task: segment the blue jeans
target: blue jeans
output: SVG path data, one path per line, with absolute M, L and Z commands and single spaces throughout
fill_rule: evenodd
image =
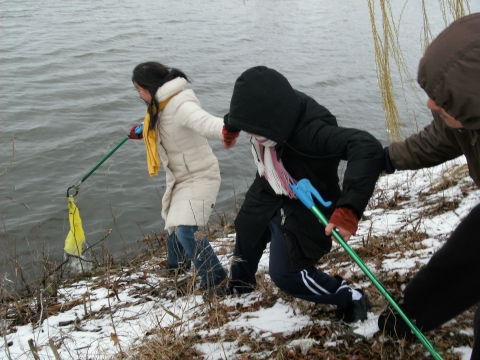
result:
M 177 227 L 176 232 L 167 233 L 168 263 L 169 268 L 182 268 L 186 270 L 190 269 L 192 260 L 201 278 L 200 287 L 206 288 L 217 285 L 225 279 L 227 275 L 224 269 L 209 242 L 205 237 L 198 241 L 195 240 L 194 234 L 198 230 L 198 226 L 190 226 L 182 225 Z

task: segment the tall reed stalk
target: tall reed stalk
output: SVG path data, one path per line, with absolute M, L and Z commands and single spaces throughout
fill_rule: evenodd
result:
M 395 86 L 392 76 L 392 61 L 396 64 L 407 112 L 411 124 L 414 128 L 416 124 L 415 118 L 410 110 L 405 93 L 404 83 L 408 82 L 419 99 L 416 89 L 411 82 L 412 76 L 410 75 L 403 57 L 399 41 L 399 30 L 402 14 L 398 19 L 394 18 L 391 7 L 390 0 L 368 0 L 369 11 L 374 45 L 376 69 L 379 87 L 381 92 L 383 109 L 385 114 L 386 128 L 390 141 L 398 141 L 404 138 L 404 127 L 396 101 Z M 470 13 L 469 0 L 438 0 L 446 28 L 453 21 Z M 434 37 L 430 28 L 425 0 L 422 0 L 423 26 L 421 37 L 422 51 L 426 49 Z M 379 6 L 380 19 L 377 19 L 376 8 L 376 2 Z M 376 26 L 381 24 L 381 30 Z

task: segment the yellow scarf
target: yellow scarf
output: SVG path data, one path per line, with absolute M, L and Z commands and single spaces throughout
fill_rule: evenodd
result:
M 148 170 L 151 177 L 155 176 L 158 174 L 160 167 L 160 160 L 157 148 L 157 134 L 155 129 L 149 130 L 150 120 L 150 115 L 147 109 L 143 124 L 143 138 L 145 143 L 146 149 L 147 160 Z M 176 94 L 165 100 L 159 103 L 159 108 L 161 112 L 168 103 Z

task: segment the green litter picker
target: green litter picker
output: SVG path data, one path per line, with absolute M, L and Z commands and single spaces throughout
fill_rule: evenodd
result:
M 121 146 L 129 139 L 129 138 L 128 134 L 124 139 L 111 150 L 98 164 L 94 167 L 75 185 L 70 186 L 67 190 L 67 197 L 72 196 L 76 196 L 78 193 L 81 184 L 99 167 Z M 143 126 L 142 124 L 138 126 L 137 126 L 134 131 L 137 134 L 141 134 L 143 130 Z M 70 194 L 71 190 L 76 192 L 74 194 Z
M 442 358 L 435 350 L 428 340 L 412 321 L 405 315 L 393 298 L 380 282 L 375 277 L 371 271 L 367 267 L 361 259 L 346 242 L 336 230 L 332 230 L 332 234 L 333 236 L 353 259 L 382 294 L 403 319 L 414 333 L 436 360 L 441 360 Z M 313 186 L 308 179 L 302 179 L 295 185 L 290 185 L 290 186 L 297 196 L 307 208 L 311 210 L 314 214 L 324 226 L 328 226 L 328 220 L 316 207 L 312 198 L 312 193 L 323 206 L 328 207 L 331 205 L 331 201 L 325 202 L 318 192 Z
M 83 244 L 86 238 L 85 236 L 79 211 L 73 199 L 79 192 L 80 185 L 122 145 L 129 139 L 128 134 L 124 139 L 109 152 L 100 162 L 79 181 L 76 185 L 70 186 L 67 190 L 70 229 L 66 239 L 64 249 L 67 254 L 78 257 L 81 256 Z M 140 125 L 135 128 L 134 132 L 137 134 L 141 134 L 143 130 L 143 125 Z

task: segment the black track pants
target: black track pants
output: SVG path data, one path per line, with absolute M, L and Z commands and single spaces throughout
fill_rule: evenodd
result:
M 289 268 L 285 250 L 283 234 L 278 226 L 277 219 L 273 218 L 262 236 L 261 240 L 254 249 L 237 235 L 234 255 L 237 260 L 232 265 L 230 286 L 236 288 L 237 292 L 244 293 L 252 291 L 256 285 L 255 274 L 258 269 L 258 264 L 267 245 L 270 241 L 269 273 L 272 280 L 282 291 L 294 297 L 317 303 L 337 305 L 339 309 L 345 307 L 352 298 L 352 290 L 342 278 L 338 276 L 333 277 L 319 270 L 314 265 L 300 271 L 291 272 Z
M 409 317 L 416 320 L 416 325 L 425 331 L 434 329 L 480 302 L 480 205 L 477 205 L 459 225 L 444 245 L 433 255 L 428 264 L 421 268 L 408 284 L 404 291 L 404 303 L 402 308 Z M 477 310 L 475 325 L 475 341 L 472 359 L 480 359 L 480 314 Z
M 247 293 L 253 291 L 256 285 L 255 275 L 258 269 L 258 265 L 265 249 L 271 238 L 271 233 L 269 227 L 267 227 L 258 243 L 253 249 L 246 240 L 237 234 L 235 244 L 235 248 L 233 253 L 234 257 L 231 267 L 231 274 L 230 287 L 235 288 L 238 293 Z

